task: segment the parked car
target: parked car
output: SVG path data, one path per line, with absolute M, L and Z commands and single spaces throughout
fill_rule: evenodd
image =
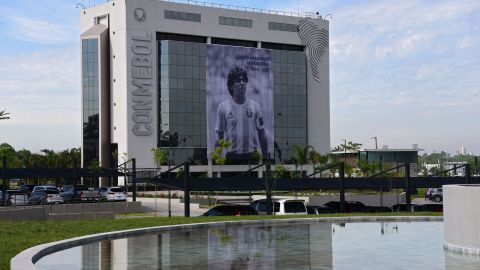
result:
M 11 205 L 11 195 L 8 193 L 8 189 L 7 192 L 3 193 L 4 192 L 0 191 L 0 206 L 2 206 L 2 207 Z
M 90 201 L 95 201 L 99 200 L 100 196 L 98 190 L 90 190 L 87 186 L 83 185 L 67 185 L 65 186 L 64 186 L 62 190 L 63 190 L 62 194 L 65 202 L 69 202 Z
M 298 214 L 296 215 L 303 214 L 307 214 L 307 209 L 304 200 L 284 199 L 272 199 L 273 205 L 272 210 L 274 215 L 283 215 Z M 249 205 L 253 208 L 261 215 L 267 215 L 267 199 L 262 199 L 254 201 Z
M 435 188 L 437 189 L 433 189 L 429 195 L 429 199 L 436 202 L 442 202 L 443 200 L 443 189 L 441 188 Z
M 233 216 L 252 215 L 258 215 L 257 211 L 251 207 L 247 205 L 220 205 L 214 207 L 210 209 L 205 213 L 204 212 L 203 216 Z
M 59 191 L 59 189 L 58 188 L 54 186 L 44 185 L 38 185 L 40 186 L 36 186 L 33 188 L 33 192 L 37 191 L 54 190 Z
M 443 212 L 443 204 L 436 204 L 430 203 L 432 204 L 424 204 L 425 207 L 431 212 Z
M 21 190 L 10 190 L 9 195 L 10 193 L 10 198 L 11 204 L 16 206 L 19 205 L 19 206 L 28 204 L 28 198 L 30 197 L 28 193 L 25 193 Z
M 411 204 L 411 207 L 410 212 L 427 212 L 434 211 L 428 205 L 420 204 Z M 395 212 L 405 212 L 406 210 L 406 204 L 404 203 L 400 204 L 397 204 L 392 206 L 392 211 Z
M 127 197 L 125 189 L 122 187 L 100 187 L 96 189 L 99 193 L 100 198 L 101 200 L 110 201 L 126 201 Z
M 31 184 L 23 184 L 25 185 L 21 185 L 19 189 L 20 191 L 29 195 L 33 192 L 33 189 L 37 186 L 39 185 Z
M 319 206 L 309 205 L 308 204 L 307 209 L 308 214 L 321 214 L 330 213 L 334 213 L 336 212 L 327 206 Z
M 64 201 L 63 197 L 58 190 L 48 189 L 44 190 L 38 190 L 33 192 L 28 200 L 28 204 L 34 204 L 32 205 L 43 204 L 57 204 L 64 203 Z
M 345 210 L 347 213 L 358 212 L 370 212 L 370 208 L 366 206 L 361 202 L 355 201 L 346 201 L 345 204 Z M 340 202 L 338 201 L 331 201 L 324 204 L 324 206 L 326 206 L 330 208 L 336 212 L 340 212 Z
M 33 191 L 28 199 L 28 204 L 31 205 L 38 205 L 45 204 L 47 203 L 45 191 Z
M 384 206 L 367 206 L 367 207 L 369 211 L 369 212 L 373 213 L 386 212 L 392 212 L 392 208 Z

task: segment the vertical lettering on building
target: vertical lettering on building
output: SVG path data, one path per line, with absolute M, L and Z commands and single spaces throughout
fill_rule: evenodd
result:
M 132 53 L 131 64 L 131 74 L 132 78 L 131 85 L 131 93 L 132 119 L 134 123 L 132 130 L 133 134 L 140 136 L 150 136 L 153 132 L 152 124 L 153 120 L 152 105 L 153 101 L 152 92 L 152 83 L 153 79 L 152 64 L 152 32 L 146 31 L 145 30 L 144 35 L 131 35 L 131 49 Z

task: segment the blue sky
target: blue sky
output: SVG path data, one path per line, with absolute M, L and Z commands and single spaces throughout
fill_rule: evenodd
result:
M 413 144 L 417 144 L 428 152 L 441 151 L 456 153 L 462 145 L 470 152 L 480 155 L 480 126 L 477 118 L 480 112 L 480 1 L 474 0 L 356 0 L 238 1 L 213 1 L 218 3 L 287 11 L 317 12 L 321 15 L 331 14 L 330 22 L 331 114 L 331 146 L 336 146 L 345 139 L 363 143 L 366 148 L 374 148 L 373 136 L 378 137 L 378 146 L 387 145 L 391 148 L 409 148 Z M 17 149 L 25 148 L 35 151 L 45 148 L 59 150 L 80 146 L 80 74 L 79 51 L 79 9 L 74 8 L 77 2 L 89 6 L 89 1 L 22 0 L 18 1 L 2 1 L 0 8 L 0 110 L 5 109 L 12 114 L 12 119 L 0 122 L 0 142 L 8 142 Z

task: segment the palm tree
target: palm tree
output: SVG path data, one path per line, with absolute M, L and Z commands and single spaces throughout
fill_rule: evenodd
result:
M 294 151 L 297 164 L 301 165 L 300 166 L 301 175 L 303 176 L 303 165 L 304 165 L 308 162 L 309 152 L 314 151 L 315 151 L 313 146 L 309 145 L 303 146 L 295 144 L 294 147 Z
M 152 148 L 151 150 L 153 159 L 157 168 L 158 169 L 161 165 L 165 165 L 167 162 L 167 153 L 164 149 L 160 148 Z
M 214 151 L 210 153 L 211 158 L 213 162 L 217 165 L 223 165 L 226 163 L 227 158 L 223 155 L 223 151 L 231 146 L 231 142 L 227 140 L 221 139 L 218 141 L 218 145 L 214 148 Z M 221 178 L 221 171 L 220 166 L 218 166 L 218 171 L 217 176 Z
M 5 111 L 6 110 L 1 110 L 0 113 L 0 120 L 6 120 L 11 118 L 8 116 L 7 115 L 11 114 Z

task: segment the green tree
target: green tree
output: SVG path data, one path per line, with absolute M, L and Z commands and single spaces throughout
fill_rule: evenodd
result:
M 152 155 L 152 157 L 157 168 L 161 166 L 161 165 L 165 165 L 167 162 L 167 153 L 164 149 L 160 148 L 153 148 L 151 149 Z
M 361 148 L 362 144 L 361 143 L 357 143 L 350 141 L 345 141 L 345 143 L 339 145 L 332 149 L 333 152 L 345 151 L 349 151 L 353 152 L 357 151 Z
M 99 161 L 95 159 L 89 163 L 88 168 L 89 172 L 93 173 L 93 178 L 91 178 L 90 185 L 90 187 L 94 187 L 93 186 L 92 180 L 94 180 L 96 183 L 98 179 L 97 180 L 96 173 L 99 172 L 101 169 L 101 165 Z
M 223 157 L 223 151 L 227 149 L 231 146 L 231 142 L 227 140 L 221 139 L 220 139 L 214 149 L 210 154 L 210 156 L 214 164 L 219 165 L 223 165 L 226 163 L 227 159 L 224 155 Z M 219 178 L 221 174 L 220 168 L 219 166 L 217 174 Z
M 7 143 L 3 143 L 1 144 L 0 145 L 0 159 L 3 159 L 3 157 L 6 157 L 7 163 L 7 167 L 16 167 L 17 165 L 17 161 L 16 152 L 14 148 L 10 145 Z M 0 163 L 1 165 L 1 161 Z
M 273 169 L 272 174 L 273 178 L 286 178 L 290 176 L 288 172 L 285 167 L 286 166 L 280 165 L 275 165 L 274 170 Z
M 297 164 L 300 165 L 300 170 L 302 178 L 304 174 L 303 170 L 303 166 L 308 162 L 309 152 L 311 151 L 315 151 L 313 146 L 309 145 L 304 146 L 296 144 L 294 146 L 294 152 Z

